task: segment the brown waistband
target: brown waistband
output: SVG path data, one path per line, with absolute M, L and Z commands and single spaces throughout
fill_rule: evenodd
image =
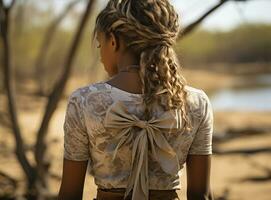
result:
M 124 188 L 104 189 L 98 188 L 97 191 L 97 196 L 95 200 L 123 200 L 124 196 L 125 190 Z M 177 194 L 176 190 L 149 190 L 149 200 L 159 200 L 161 199 L 166 200 L 179 200 L 178 194 Z M 125 200 L 127 200 L 131 199 L 131 197 L 132 191 L 130 194 Z

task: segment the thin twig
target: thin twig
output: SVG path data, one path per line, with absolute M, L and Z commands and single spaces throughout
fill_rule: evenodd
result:
M 46 57 L 48 53 L 48 50 L 51 45 L 58 26 L 72 9 L 77 4 L 81 2 L 82 1 L 77 0 L 73 0 L 75 1 L 70 2 L 67 6 L 55 20 L 51 23 L 46 32 L 43 39 L 37 58 L 35 62 L 36 76 L 36 77 L 39 81 L 39 89 L 38 93 L 44 95 L 45 93 L 43 89 L 43 83 L 42 78 L 44 74 L 43 70 Z
M 208 10 L 200 17 L 190 24 L 183 29 L 178 36 L 177 40 L 181 39 L 188 35 L 197 27 L 202 23 L 204 19 L 205 19 L 211 14 L 227 2 L 231 1 L 240 2 L 245 2 L 250 0 L 220 0 L 220 1 Z
M 38 134 L 35 147 L 35 159 L 38 165 L 39 174 L 42 174 L 45 167 L 43 161 L 44 155 L 46 148 L 45 137 L 47 133 L 49 123 L 53 114 L 55 111 L 62 95 L 66 85 L 71 72 L 73 62 L 76 55 L 77 50 L 79 46 L 80 40 L 84 30 L 86 24 L 89 17 L 91 13 L 92 8 L 96 0 L 89 0 L 89 1 L 84 14 L 82 17 L 81 21 L 75 35 L 68 53 L 66 59 L 64 66 L 64 71 L 61 75 L 60 79 L 58 81 L 55 85 L 50 95 L 49 96 L 48 102 L 45 109 L 45 113 L 42 120 L 41 125 L 38 131 Z
M 1 38 L 3 41 L 3 63 L 4 85 L 7 94 L 8 108 L 13 132 L 15 139 L 16 145 L 16 149 L 15 151 L 17 158 L 21 165 L 26 175 L 29 180 L 34 180 L 34 170 L 26 156 L 25 149 L 25 145 L 23 141 L 20 127 L 19 127 L 17 110 L 15 102 L 15 98 L 14 87 L 12 77 L 12 70 L 11 55 L 9 39 L 9 23 L 10 11 L 15 1 L 12 1 L 10 7 L 5 7 L 2 0 L 0 2 L 0 14 Z

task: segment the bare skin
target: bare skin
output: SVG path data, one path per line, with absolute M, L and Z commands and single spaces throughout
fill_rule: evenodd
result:
M 84 186 L 85 176 L 87 168 L 88 161 L 74 161 L 68 160 L 64 158 L 63 165 L 62 180 L 58 196 L 58 200 L 78 200 L 82 199 L 83 195 L 83 190 Z
M 187 184 L 187 200 L 212 200 L 214 199 L 211 192 L 210 183 L 211 158 L 211 155 L 188 155 L 186 161 Z
M 107 39 L 103 32 L 98 32 L 97 36 L 97 40 L 99 44 L 97 48 L 100 48 L 101 61 L 104 65 L 104 68 L 110 77 L 112 77 L 107 83 L 115 87 L 119 88 L 128 92 L 137 94 L 141 93 L 141 88 L 140 79 L 138 73 L 133 73 L 125 72 L 119 73 L 117 72 L 125 67 L 125 66 L 139 64 L 139 60 L 130 52 L 125 50 L 125 42 L 120 39 L 118 40 L 112 32 Z M 210 183 L 211 155 L 188 155 L 186 164 L 187 170 L 187 200 L 212 200 L 213 198 L 211 194 Z M 82 199 L 85 177 L 88 161 L 71 161 L 64 158 L 63 165 L 63 171 L 62 180 L 58 196 L 58 200 L 63 200 Z

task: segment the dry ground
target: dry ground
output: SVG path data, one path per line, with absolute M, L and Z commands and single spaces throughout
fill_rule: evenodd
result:
M 231 200 L 267 200 L 271 199 L 271 165 L 270 152 L 263 152 L 252 154 L 222 154 L 224 155 L 213 154 L 212 160 L 211 179 L 211 188 L 217 200 L 219 197 Z M 271 112 L 215 112 L 215 134 L 224 133 L 229 127 L 239 129 L 250 127 L 271 127 Z M 35 133 L 38 127 L 42 112 L 45 99 L 41 99 L 37 101 L 25 95 L 18 95 L 19 102 L 18 103 L 20 114 L 19 119 L 23 134 L 23 137 L 27 144 L 32 144 L 35 139 Z M 51 122 L 49 129 L 48 141 L 50 141 L 49 151 L 48 155 L 52 161 L 52 172 L 61 177 L 62 171 L 63 147 L 63 124 L 66 101 L 62 100 Z M 3 126 L 0 126 L 0 171 L 4 172 L 19 181 L 20 189 L 24 184 L 24 178 L 20 167 L 14 155 L 14 138 L 11 132 Z M 212 73 L 198 70 L 199 71 L 185 71 L 185 76 L 189 77 L 188 81 L 195 87 L 199 87 L 211 92 L 218 88 L 232 86 L 238 77 L 225 74 Z M 271 147 L 271 131 L 264 134 L 253 135 L 227 141 L 216 146 L 224 151 L 236 149 L 248 148 Z M 88 175 L 85 183 L 84 200 L 90 200 L 96 195 L 96 186 L 94 185 L 92 177 Z M 50 187 L 53 193 L 57 193 L 60 185 L 60 180 L 54 179 L 50 182 Z M 181 180 L 183 187 L 180 193 L 185 200 L 186 181 L 185 168 Z M 74 80 L 70 82 L 67 93 L 76 88 Z M 2 106 L 5 101 L 4 97 L 0 96 Z M 33 161 L 31 153 L 26 155 Z

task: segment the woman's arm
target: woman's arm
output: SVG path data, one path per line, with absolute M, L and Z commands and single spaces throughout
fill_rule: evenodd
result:
M 78 200 L 82 199 L 84 186 L 85 178 L 87 167 L 91 162 L 90 153 L 90 148 L 89 142 L 88 131 L 85 125 L 84 117 L 83 113 L 84 113 L 81 94 L 79 89 L 73 92 L 69 97 L 66 110 L 65 119 L 63 126 L 64 130 L 64 141 L 63 164 L 62 180 L 58 196 L 58 200 Z
M 58 200 L 78 200 L 82 199 L 84 186 L 86 170 L 87 170 L 88 161 L 74 161 L 64 158 L 63 165 L 63 171 L 62 180 L 58 196 Z
M 186 161 L 187 179 L 187 199 L 190 200 L 213 200 L 213 199 L 210 187 L 210 174 L 211 166 L 212 144 L 213 128 L 214 120 L 213 111 L 211 103 L 206 93 L 203 90 L 200 97 L 202 107 L 202 117 L 199 124 L 198 129 L 197 129 L 192 143 L 189 149 Z
M 210 187 L 210 179 L 211 159 L 211 155 L 188 155 L 186 163 L 187 183 L 187 200 L 213 200 L 213 198 Z

